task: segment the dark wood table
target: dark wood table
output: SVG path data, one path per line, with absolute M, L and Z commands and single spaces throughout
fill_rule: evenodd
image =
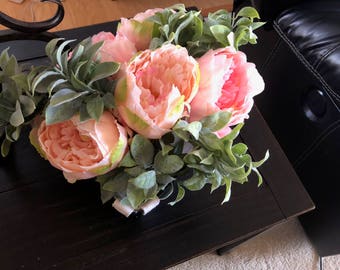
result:
M 208 252 L 233 245 L 276 224 L 313 209 L 314 205 L 258 110 L 254 107 L 250 117 L 242 131 L 241 138 L 249 147 L 251 155 L 256 159 L 262 158 L 266 150 L 270 150 L 271 157 L 260 170 L 264 178 L 264 184 L 257 189 L 257 179 L 253 176 L 245 185 L 233 184 L 230 202 L 220 205 L 225 191 L 221 189 L 210 195 L 208 188 L 198 192 L 188 193 L 184 200 L 172 207 L 164 202 L 146 216 L 134 216 L 126 218 L 114 210 L 110 204 L 102 205 L 100 199 L 99 184 L 94 181 L 79 181 L 74 184 L 68 184 L 60 172 L 52 167 L 38 155 L 25 136 L 18 142 L 8 158 L 0 160 L 0 270 L 25 269 L 102 269 L 158 269 L 168 267 Z M 22 62 L 33 63 L 45 61 L 42 42 L 16 41 L 11 43 L 1 43 L 0 50 L 11 44 L 12 51 Z M 102 30 L 114 30 L 114 23 L 108 23 L 56 33 L 61 37 L 81 39 Z M 12 33 L 3 30 L 0 34 L 0 40 L 11 39 Z

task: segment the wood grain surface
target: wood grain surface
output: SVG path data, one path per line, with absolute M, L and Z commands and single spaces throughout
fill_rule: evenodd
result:
M 57 31 L 116 20 L 122 17 L 130 17 L 149 8 L 162 7 L 167 7 L 180 2 L 185 4 L 187 7 L 191 6 L 195 6 L 200 9 L 204 9 L 205 12 L 212 11 L 223 8 L 231 11 L 233 0 L 216 0 L 212 1 L 196 0 L 184 0 L 180 1 L 176 0 L 64 0 L 63 3 L 65 10 L 65 16 L 61 24 L 51 30 L 52 31 Z M 26 21 L 41 21 L 52 17 L 56 9 L 56 5 L 48 2 L 44 3 L 39 2 L 39 0 L 26 0 L 21 4 L 17 4 L 7 0 L 0 0 L 0 11 L 18 19 Z M 4 26 L 0 26 L 0 30 L 5 28 Z

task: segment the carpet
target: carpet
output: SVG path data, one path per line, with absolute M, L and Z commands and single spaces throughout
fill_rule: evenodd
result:
M 320 261 L 318 255 L 306 236 L 298 220 L 293 219 L 284 223 L 277 225 L 261 234 L 253 238 L 233 249 L 228 253 L 220 257 L 215 253 L 206 254 L 180 264 L 168 269 L 173 270 L 203 270 L 207 269 L 212 270 L 286 270 L 320 270 Z M 325 257 L 322 260 L 323 266 L 323 270 L 340 270 L 340 255 L 335 256 Z

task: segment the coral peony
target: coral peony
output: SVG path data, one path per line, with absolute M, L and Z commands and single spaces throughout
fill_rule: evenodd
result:
M 178 119 L 182 117 L 185 103 L 189 103 L 193 98 L 197 92 L 199 79 L 199 72 L 198 65 L 195 59 L 189 56 L 187 50 L 182 47 L 169 44 L 162 47 L 154 51 L 146 50 L 139 54 L 127 67 L 125 76 L 118 83 L 115 92 L 115 98 L 117 107 L 120 114 L 125 123 L 132 129 L 148 138 L 154 139 L 159 138 L 171 129 Z
M 100 62 L 114 62 L 125 63 L 129 61 L 133 57 L 137 51 L 135 45 L 131 42 L 124 36 L 120 35 L 115 36 L 110 32 L 105 32 L 103 31 L 93 36 L 92 37 L 92 43 L 96 43 L 104 41 L 103 46 L 99 49 L 100 57 Z
M 243 52 L 237 51 L 233 47 L 228 47 L 215 50 L 211 50 L 202 56 L 198 61 L 201 73 L 201 78 L 198 92 L 191 104 L 191 108 L 190 121 L 200 120 L 202 118 L 218 111 L 225 110 L 232 113 L 231 120 L 223 129 L 218 132 L 219 137 L 227 134 L 232 126 L 242 122 L 247 118 L 254 102 L 253 97 L 264 90 L 264 83 L 254 64 L 247 62 L 246 56 Z
M 126 151 L 127 143 L 127 138 L 125 129 L 119 125 L 111 113 L 105 111 L 97 123 L 94 119 L 81 122 L 78 115 L 64 122 L 50 125 L 46 125 L 45 121 L 41 122 L 40 126 L 32 129 L 30 136 L 32 143 L 43 156 L 55 167 L 63 171 L 65 177 L 70 183 L 80 179 L 88 179 L 106 173 L 117 166 Z

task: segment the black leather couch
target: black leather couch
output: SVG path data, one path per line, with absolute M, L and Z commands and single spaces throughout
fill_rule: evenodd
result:
M 251 61 L 255 62 L 266 83 L 266 90 L 256 98 L 256 104 L 266 120 L 311 196 L 316 206 L 315 210 L 301 217 L 300 220 L 307 234 L 321 256 L 331 255 L 340 253 L 340 1 L 332 0 L 299 1 L 295 0 L 263 1 L 250 1 L 258 10 L 262 19 L 268 22 L 264 28 L 256 33 L 259 35 L 259 45 L 243 48 Z M 239 8 L 239 4 L 250 4 L 243 1 L 236 1 L 234 7 Z

